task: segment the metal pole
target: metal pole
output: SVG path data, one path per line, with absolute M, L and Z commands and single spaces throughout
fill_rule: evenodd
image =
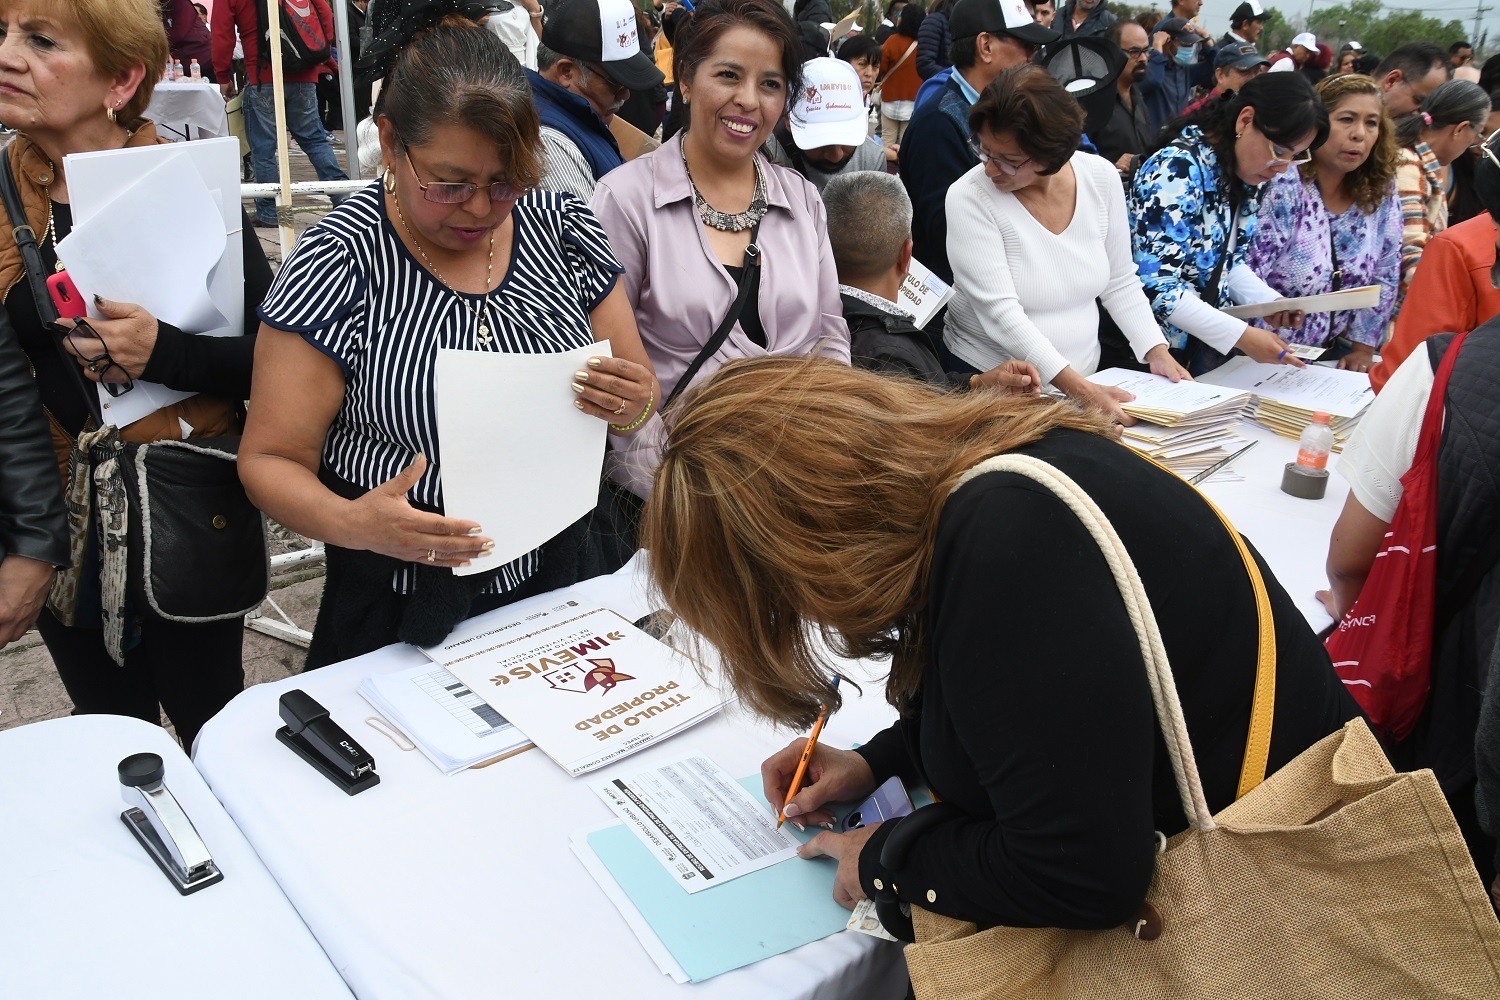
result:
M 284 124 L 287 120 L 284 93 L 279 0 L 272 0 L 267 5 L 267 12 L 272 75 L 275 120 L 272 124 L 277 138 L 277 151 L 280 192 L 278 199 L 277 213 L 283 261 L 291 251 L 294 241 L 288 134 Z
M 339 57 L 337 67 L 343 125 L 347 174 L 355 180 L 362 177 L 358 153 L 358 123 L 354 116 L 354 96 L 352 66 L 354 59 L 348 31 L 348 0 L 332 0 L 336 42 Z

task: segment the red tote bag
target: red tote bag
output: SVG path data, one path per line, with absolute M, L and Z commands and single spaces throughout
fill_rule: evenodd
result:
M 1435 616 L 1435 590 L 1437 555 L 1437 464 L 1448 379 L 1467 332 L 1453 338 L 1435 375 L 1412 466 L 1401 478 L 1403 495 L 1359 596 L 1325 644 L 1335 669 L 1374 727 L 1400 740 L 1409 735 L 1423 709 L 1429 690 Z

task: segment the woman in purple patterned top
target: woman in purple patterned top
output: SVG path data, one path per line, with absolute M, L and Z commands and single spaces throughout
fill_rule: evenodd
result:
M 1329 111 L 1330 135 L 1308 164 L 1275 179 L 1265 190 L 1247 263 L 1273 288 L 1290 298 L 1371 284 L 1381 285 L 1380 302 L 1372 309 L 1308 314 L 1302 329 L 1276 331 L 1288 342 L 1335 348 L 1335 339 L 1345 338 L 1353 348 L 1339 360 L 1341 368 L 1368 372 L 1394 309 L 1401 278 L 1402 212 L 1393 183 L 1397 158 L 1392 125 L 1384 110 L 1378 86 L 1367 77 L 1349 75 L 1327 78 L 1317 89 Z

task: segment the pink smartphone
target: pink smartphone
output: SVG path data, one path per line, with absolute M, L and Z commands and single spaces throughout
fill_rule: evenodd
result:
M 50 276 L 46 282 L 50 294 L 60 318 L 80 318 L 86 316 L 87 310 L 85 299 L 65 270 Z

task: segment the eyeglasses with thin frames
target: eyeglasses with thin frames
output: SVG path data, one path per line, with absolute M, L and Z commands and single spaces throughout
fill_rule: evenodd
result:
M 1500 168 L 1500 155 L 1497 155 L 1496 147 L 1500 147 L 1500 129 L 1497 129 L 1478 144 L 1479 151 L 1498 168 Z
M 968 148 L 974 154 L 981 164 L 987 165 L 992 163 L 1004 173 L 1010 176 L 1016 176 L 1034 158 L 1028 157 L 1018 163 L 1013 163 L 1001 157 L 987 153 L 982 147 L 977 137 L 971 136 L 967 141 Z
M 1304 164 L 1310 162 L 1312 158 L 1312 153 L 1310 148 L 1298 153 L 1278 145 L 1267 138 L 1270 154 L 1271 152 L 1270 164 L 1290 166 Z
M 423 182 L 412 161 L 407 148 L 403 153 L 426 201 L 441 204 L 461 204 L 471 199 L 481 186 L 471 183 L 441 182 Z M 488 185 L 490 201 L 495 202 L 516 201 L 526 193 L 525 189 L 513 185 L 506 181 L 496 181 Z
M 76 319 L 74 327 L 64 333 L 64 344 L 73 355 L 86 365 L 89 371 L 98 375 L 100 384 L 111 397 L 118 397 L 134 388 L 134 382 L 127 370 L 113 359 L 101 334 L 81 317 Z M 93 356 L 85 356 L 79 349 L 73 338 L 81 333 L 98 340 L 101 346 L 100 354 Z M 117 371 L 124 376 L 123 381 L 110 381 L 105 377 L 112 371 Z

